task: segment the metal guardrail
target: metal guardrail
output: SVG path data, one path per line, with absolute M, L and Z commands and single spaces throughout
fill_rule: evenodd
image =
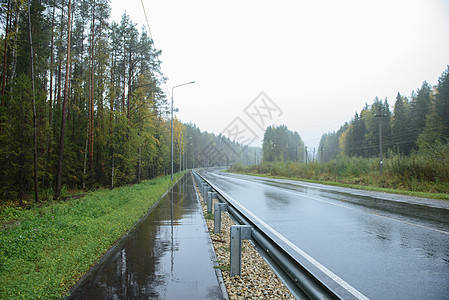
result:
M 287 251 L 284 246 L 279 245 L 272 237 L 274 234 L 280 235 L 261 221 L 237 202 L 195 171 L 191 171 L 202 194 L 204 199 L 208 199 L 212 191 L 219 202 L 215 209 L 215 215 L 220 215 L 222 211 L 227 210 L 235 221 L 244 226 L 235 226 L 234 230 L 231 227 L 231 261 L 230 265 L 232 270 L 234 264 L 239 264 L 233 268 L 237 268 L 237 275 L 240 271 L 240 253 L 237 252 L 241 246 L 240 242 L 242 238 L 246 238 L 250 239 L 254 246 L 281 278 L 296 298 L 301 299 L 339 299 L 354 298 L 353 295 L 340 291 L 338 296 L 337 292 L 315 276 L 310 270 Z M 215 225 L 221 227 L 220 223 L 215 216 Z M 213 232 L 220 231 L 216 227 Z M 233 240 L 236 240 L 232 246 Z

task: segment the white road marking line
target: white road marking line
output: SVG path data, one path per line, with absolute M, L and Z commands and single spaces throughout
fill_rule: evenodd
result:
M 280 234 L 273 230 L 273 233 L 277 235 L 280 239 L 286 243 L 297 252 L 316 267 L 341 286 L 358 299 L 370 299 L 364 295 L 356 289 L 342 279 L 337 275 L 328 269 L 313 258 L 301 249 L 292 243 Z
M 249 215 L 269 230 L 285 243 L 289 246 L 300 255 L 325 274 L 331 279 L 355 297 L 360 300 L 368 300 L 369 298 L 364 295 L 359 291 L 346 282 L 341 278 L 314 259 L 304 251 L 295 245 L 255 215 L 247 209 L 242 205 L 234 200 L 239 207 Z M 220 193 L 227 198 L 234 199 L 228 195 L 224 192 L 220 190 Z

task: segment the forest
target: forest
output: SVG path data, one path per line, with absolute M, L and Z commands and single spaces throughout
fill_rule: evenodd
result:
M 284 124 L 279 126 L 271 126 L 266 129 L 264 135 L 262 147 L 263 159 L 264 162 L 287 161 L 300 162 L 304 162 L 307 157 L 305 153 L 306 149 L 302 140 L 298 132 L 291 132 Z
M 388 99 L 383 100 L 376 97 L 371 105 L 366 103 L 360 112 L 356 112 L 352 120 L 342 125 L 338 131 L 326 133 L 322 135 L 318 149 L 307 149 L 298 132 L 292 132 L 284 125 L 268 127 L 265 131 L 262 148 L 264 162 L 311 162 L 316 161 L 327 162 L 340 156 L 370 158 L 379 157 L 381 148 L 386 157 L 394 155 L 408 156 L 412 154 L 426 149 L 440 143 L 445 144 L 449 139 L 449 65 L 438 80 L 438 85 L 433 87 L 424 81 L 421 86 L 408 97 L 402 95 L 398 92 L 392 111 Z
M 0 201 L 16 200 L 21 204 L 25 201 L 39 201 L 62 197 L 69 190 L 90 190 L 102 187 L 112 188 L 171 173 L 171 118 L 165 77 L 161 70 L 160 51 L 154 47 L 153 41 L 143 26 L 140 30 L 125 12 L 120 22 L 109 22 L 110 10 L 109 0 L 38 0 L 1 0 L 0 20 L 3 30 L 0 40 L 1 77 L 0 138 Z M 182 124 L 175 116 L 174 123 L 174 172 L 200 165 L 214 165 L 238 160 L 245 147 L 223 137 L 201 131 L 193 124 Z
M 382 148 L 386 154 L 410 155 L 412 152 L 422 150 L 436 143 L 444 143 L 448 141 L 449 135 L 449 65 L 439 78 L 437 85 L 432 87 L 425 80 L 420 87 L 408 97 L 397 93 L 392 111 L 387 99 L 383 100 L 376 97 L 371 105 L 366 104 L 360 113 L 356 112 L 352 120 L 342 125 L 338 131 L 322 135 L 319 147 L 319 153 L 320 161 L 325 162 L 335 158 L 339 155 L 366 157 L 379 156 L 380 136 L 382 134 Z
M 407 97 L 398 93 L 392 111 L 387 99 L 383 100 L 376 97 L 371 105 L 365 104 L 360 113 L 356 112 L 352 120 L 342 125 L 338 131 L 323 134 L 318 149 L 307 148 L 297 132 L 290 131 L 285 125 L 268 127 L 265 132 L 262 148 L 263 156 L 261 164 L 249 166 L 234 164 L 230 171 L 296 178 L 334 184 L 344 184 L 384 188 L 425 193 L 431 193 L 420 196 L 448 199 L 449 183 L 449 65 L 439 78 L 437 85 L 432 87 L 425 80 L 420 88 Z

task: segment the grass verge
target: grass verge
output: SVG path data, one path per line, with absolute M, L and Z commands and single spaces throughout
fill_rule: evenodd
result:
M 445 193 L 438 193 L 424 192 L 412 191 L 396 189 L 386 188 L 348 183 L 344 183 L 333 181 L 328 181 L 305 179 L 295 177 L 277 176 L 266 174 L 255 173 L 247 172 L 242 172 L 230 171 L 226 170 L 225 172 L 241 174 L 253 176 L 270 178 L 279 179 L 284 179 L 300 181 L 312 183 L 324 184 L 327 185 L 343 187 L 365 190 L 381 192 L 397 194 L 418 197 L 435 199 L 442 200 L 449 200 L 449 194 Z
M 170 175 L 143 182 L 136 185 L 120 187 L 113 190 L 104 190 L 92 192 L 80 199 L 71 199 L 64 202 L 55 202 L 43 207 L 33 207 L 28 210 L 8 207 L 0 208 L 0 221 L 2 225 L 0 232 L 0 299 L 60 299 L 99 259 L 120 237 L 133 227 L 134 223 L 157 201 L 174 182 L 170 180 Z M 179 178 L 181 174 L 176 174 L 175 180 Z

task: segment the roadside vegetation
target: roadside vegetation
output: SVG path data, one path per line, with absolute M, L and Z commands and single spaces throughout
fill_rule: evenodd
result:
M 99 259 L 114 243 L 130 229 L 167 190 L 175 182 L 170 180 L 170 176 L 165 176 L 130 186 L 125 186 L 111 190 L 100 190 L 86 194 L 81 199 L 71 198 L 65 201 L 54 201 L 32 205 L 28 210 L 16 204 L 4 204 L 0 209 L 0 299 L 60 299 Z M 181 175 L 177 173 L 175 179 L 176 181 Z
M 437 85 L 433 86 L 424 81 L 421 87 L 408 97 L 398 94 L 392 111 L 387 99 L 383 100 L 376 97 L 371 105 L 366 104 L 360 112 L 355 114 L 352 120 L 343 124 L 338 131 L 323 134 L 318 149 L 305 146 L 298 133 L 290 131 L 285 125 L 268 127 L 264 133 L 261 163 L 251 166 L 240 164 L 234 164 L 229 171 L 290 178 L 369 189 L 373 189 L 398 193 L 443 199 L 449 199 L 449 65 L 439 78 Z M 380 174 L 380 161 L 382 161 L 382 174 Z
M 449 144 L 437 143 L 430 147 L 406 156 L 395 154 L 388 155 L 383 161 L 383 174 L 379 175 L 379 158 L 350 157 L 341 155 L 327 162 L 313 162 L 309 163 L 291 162 L 263 162 L 259 165 L 245 166 L 241 164 L 234 164 L 228 171 L 257 175 L 297 179 L 322 183 L 392 192 L 418 196 L 449 200 Z
M 160 50 L 156 49 L 150 36 L 144 28 L 140 29 L 125 12 L 119 22 L 109 19 L 111 9 L 109 0 L 56 1 L 1 1 L 0 12 L 0 60 L 2 64 L 0 72 L 0 172 L 0 206 L 11 200 L 25 203 L 32 199 L 37 203 L 65 195 L 64 187 L 69 190 L 88 190 L 132 184 L 166 174 L 171 170 L 171 126 L 170 109 L 165 90 L 165 78 L 160 67 Z M 203 164 L 199 154 L 203 151 L 227 153 L 230 160 L 244 147 L 228 139 L 224 141 L 214 134 L 202 131 L 193 124 L 182 124 L 178 118 L 173 119 L 173 167 L 175 172 Z

